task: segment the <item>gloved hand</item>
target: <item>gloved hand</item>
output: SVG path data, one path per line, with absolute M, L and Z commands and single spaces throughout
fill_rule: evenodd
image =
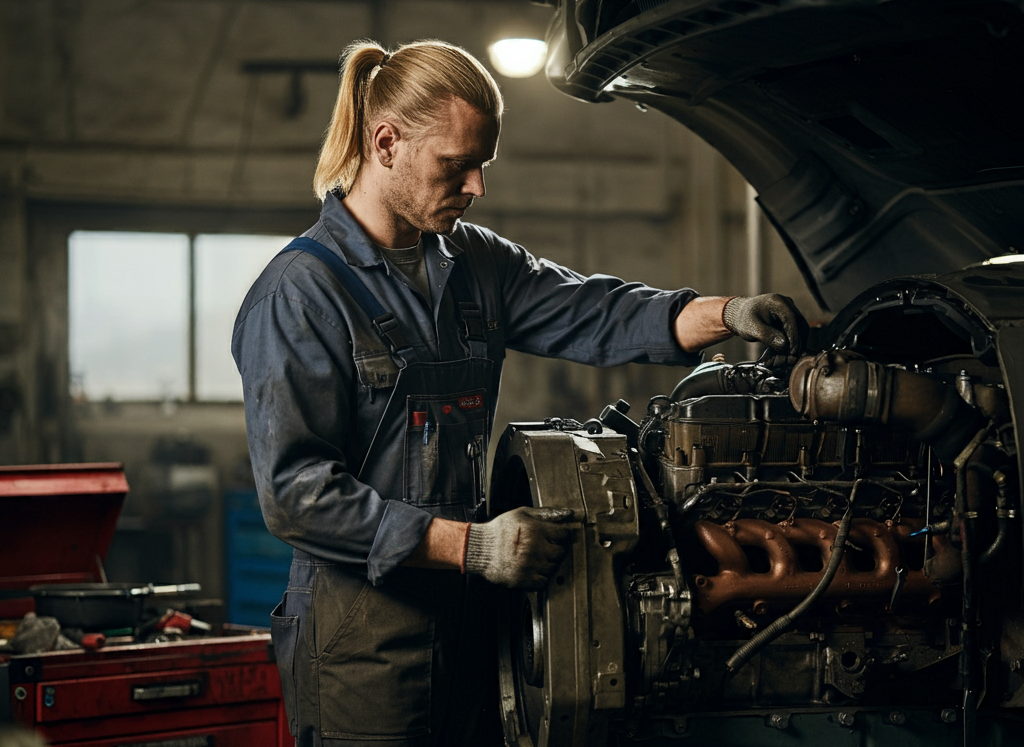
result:
M 570 538 L 570 529 L 562 524 L 573 517 L 573 511 L 565 509 L 520 507 L 500 515 L 491 521 L 470 525 L 466 546 L 465 571 L 482 575 L 493 583 L 513 588 L 543 588 L 564 558 Z
M 789 355 L 799 354 L 807 337 L 808 324 L 791 299 L 778 294 L 764 294 L 751 297 L 736 297 L 727 302 L 723 310 L 723 322 L 730 331 L 747 341 L 763 343 L 778 353 Z

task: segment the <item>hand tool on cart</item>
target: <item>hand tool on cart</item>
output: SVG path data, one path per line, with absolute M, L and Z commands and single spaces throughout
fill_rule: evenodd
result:
M 106 636 L 102 633 L 86 632 L 79 628 L 63 628 L 62 632 L 64 636 L 74 643 L 89 651 L 95 651 L 104 646 L 106 642 Z
M 213 629 L 211 625 L 203 621 L 197 619 L 186 613 L 172 609 L 168 609 L 165 614 L 161 617 L 156 626 L 157 630 L 165 630 L 169 628 L 175 628 L 180 630 L 185 634 L 192 632 L 209 632 Z
M 197 619 L 186 613 L 173 609 L 168 609 L 161 617 L 154 617 L 145 622 L 135 630 L 134 636 L 137 641 L 151 640 L 154 635 L 159 636 L 178 637 L 197 632 L 206 633 L 212 631 L 212 625 Z

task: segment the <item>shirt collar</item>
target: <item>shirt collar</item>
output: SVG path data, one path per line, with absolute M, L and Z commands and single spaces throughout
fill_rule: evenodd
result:
M 427 235 L 433 240 L 437 242 L 439 252 L 447 258 L 452 259 L 463 252 L 463 248 L 454 241 L 451 237 L 434 234 Z
M 334 193 L 328 192 L 325 197 L 320 217 L 321 221 L 346 261 L 351 266 L 370 266 L 383 263 L 383 258 L 345 205 Z
M 334 193 L 328 192 L 325 198 L 321 212 L 321 221 L 349 265 L 354 266 L 371 266 L 383 263 L 383 257 L 344 204 Z M 462 253 L 463 249 L 449 237 L 442 236 L 435 234 L 423 233 L 424 247 L 436 246 L 440 253 L 450 259 Z

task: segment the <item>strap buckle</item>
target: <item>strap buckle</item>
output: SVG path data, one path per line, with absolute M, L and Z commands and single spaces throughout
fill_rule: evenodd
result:
M 408 346 L 400 328 L 399 324 L 391 312 L 386 313 L 373 319 L 372 324 L 380 336 L 388 343 L 391 353 L 395 353 Z
M 460 302 L 459 305 L 465 332 L 468 340 L 478 342 L 486 342 L 486 337 L 483 316 L 480 308 L 476 303 Z

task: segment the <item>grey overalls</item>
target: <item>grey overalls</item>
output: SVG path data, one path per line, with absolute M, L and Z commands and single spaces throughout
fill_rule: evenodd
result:
M 495 645 L 490 639 L 491 590 L 484 581 L 454 572 L 397 567 L 375 588 L 360 571 L 295 550 L 288 589 L 272 617 L 272 632 L 291 728 L 299 745 L 462 745 L 480 747 L 502 744 L 497 719 Z M 449 280 L 471 356 L 457 361 L 423 362 L 403 339 L 399 325 L 337 255 L 310 238 L 295 239 L 284 251 L 305 250 L 322 261 L 338 278 L 399 367 L 398 378 L 357 478 L 385 497 L 399 497 L 440 517 L 463 521 L 482 519 L 484 500 L 483 468 L 496 394 L 492 389 L 494 363 L 488 359 L 481 309 L 473 303 L 457 266 Z

